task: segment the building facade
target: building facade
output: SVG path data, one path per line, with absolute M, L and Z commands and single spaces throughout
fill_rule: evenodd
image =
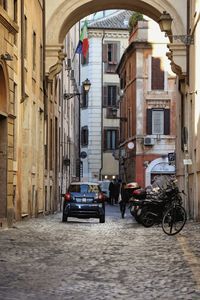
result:
M 83 174 L 83 178 L 94 181 L 114 178 L 119 176 L 119 161 L 115 156 L 115 152 L 118 146 L 119 136 L 119 79 L 115 71 L 120 58 L 128 42 L 128 22 L 131 12 L 127 11 L 116 11 L 109 15 L 94 21 L 90 21 L 88 26 L 89 42 L 89 51 L 87 59 L 82 61 L 81 72 L 83 78 L 88 77 L 91 82 L 91 90 L 82 102 L 81 111 L 81 153 L 86 155 L 82 158 Z
M 14 76 L 17 72 L 17 61 L 14 62 L 14 58 L 16 54 L 16 37 L 19 31 L 19 28 L 17 20 L 17 8 L 6 1 L 1 1 L 0 4 L 0 72 L 0 191 L 1 195 L 0 200 L 0 226 L 2 226 L 8 221 L 10 225 L 14 217 L 14 204 L 13 193 L 14 195 L 13 186 L 13 175 L 14 147 L 14 129 L 16 124 L 15 117 L 15 91 Z
M 134 27 L 129 40 L 129 45 L 122 57 L 118 68 L 123 94 L 120 101 L 121 113 L 120 152 L 120 171 L 122 176 L 126 182 L 130 182 L 135 181 L 144 187 L 152 183 L 154 177 L 160 174 L 175 174 L 175 161 L 172 165 L 168 163 L 168 153 L 174 153 L 176 133 L 175 129 L 176 111 L 176 90 L 175 81 L 176 77 L 170 69 L 170 63 L 165 54 L 167 50 L 167 40 L 161 32 L 159 26 L 152 19 L 146 20 L 138 21 Z
M 1 121 L 1 153 L 0 164 L 1 182 L 0 186 L 1 198 L 0 203 L 1 223 L 7 223 L 11 226 L 14 219 L 18 220 L 26 216 L 34 216 L 43 211 L 44 173 L 44 95 L 44 87 L 43 83 L 44 75 L 44 5 L 43 1 L 1 1 L 0 4 L 0 41 L 1 45 L 0 50 L 0 83 L 1 97 L 0 101 Z M 36 15 L 38 21 L 35 22 Z
M 79 41 L 80 31 L 80 24 L 76 23 L 71 29 L 68 33 L 65 39 L 64 47 L 67 54 L 64 61 L 62 72 L 60 78 L 62 84 L 61 103 L 62 103 L 60 112 L 61 112 L 60 118 L 61 122 L 61 139 L 60 143 L 61 151 L 61 170 L 60 174 L 61 182 L 61 193 L 65 195 L 67 188 L 72 181 L 78 181 L 80 178 L 80 99 L 81 101 L 80 88 L 81 84 L 80 79 L 80 59 L 79 55 L 76 55 L 75 52 L 77 45 Z

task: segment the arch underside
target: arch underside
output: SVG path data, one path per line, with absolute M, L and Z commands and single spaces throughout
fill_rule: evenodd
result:
M 148 16 L 157 22 L 164 11 L 168 11 L 173 19 L 172 32 L 174 34 L 183 34 L 185 31 L 184 6 L 182 13 L 178 8 L 178 4 L 176 3 L 172 5 L 168 0 L 148 0 L 144 1 L 140 0 L 89 0 L 66 0 L 56 4 L 56 1 L 52 2 L 51 9 L 52 11 L 47 21 L 47 32 L 46 37 L 47 53 L 47 57 L 52 58 L 54 57 L 54 63 L 52 59 L 52 65 L 56 65 L 56 58 L 59 62 L 57 63 L 60 64 L 62 59 L 58 54 L 62 47 L 65 36 L 73 25 L 86 16 L 96 12 L 108 9 L 126 9 L 136 11 Z M 180 76 L 186 71 L 186 49 L 185 45 L 180 45 L 180 42 L 176 48 L 176 44 L 169 48 L 171 52 L 168 54 L 168 58 L 172 61 L 172 70 Z M 51 68 L 50 64 L 47 64 L 47 69 Z M 178 0 L 179 6 L 181 2 Z
M 54 4 L 55 6 L 50 18 L 47 21 L 47 44 L 51 43 L 52 39 L 53 39 L 55 43 L 59 44 L 63 43 L 63 41 L 67 33 L 74 24 L 84 17 L 88 15 L 102 10 L 109 9 L 126 9 L 140 12 L 148 16 L 157 22 L 161 14 L 165 10 L 170 13 L 174 21 L 174 30 L 178 30 L 182 32 L 183 28 L 184 27 L 179 14 L 176 10 L 168 1 L 160 0 L 148 0 L 144 1 L 140 0 L 100 0 L 85 0 L 81 1 L 73 0 L 66 0 L 56 7 L 56 3 Z

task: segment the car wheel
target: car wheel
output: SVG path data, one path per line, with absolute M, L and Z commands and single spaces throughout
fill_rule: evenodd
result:
M 68 218 L 68 216 L 67 215 L 63 213 L 62 220 L 62 222 L 67 222 Z
M 105 223 L 105 215 L 101 215 L 103 216 L 100 216 L 99 222 L 101 223 Z

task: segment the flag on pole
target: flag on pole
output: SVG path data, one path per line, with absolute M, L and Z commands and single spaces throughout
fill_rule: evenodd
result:
M 77 48 L 76 47 L 75 53 L 82 54 L 86 58 L 88 52 L 89 46 L 88 32 L 87 27 L 87 22 L 85 19 L 84 24 L 81 30 L 80 39 L 78 43 Z

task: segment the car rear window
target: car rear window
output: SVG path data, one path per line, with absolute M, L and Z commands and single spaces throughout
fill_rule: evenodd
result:
M 94 185 L 90 184 L 91 185 L 86 184 L 82 184 L 80 185 L 70 185 L 69 190 L 69 192 L 84 193 L 89 193 L 93 192 L 97 193 L 101 190 L 100 189 L 98 185 Z

